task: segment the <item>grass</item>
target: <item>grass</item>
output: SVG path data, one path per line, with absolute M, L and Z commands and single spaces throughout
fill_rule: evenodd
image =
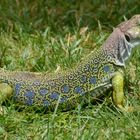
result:
M 11 8 L 6 1 L 2 1 L 1 4 L 0 10 L 2 14 L 0 20 L 1 20 L 0 25 L 1 29 L 0 34 L 0 66 L 6 69 L 13 71 L 13 70 L 34 71 L 38 72 L 47 71 L 51 72 L 56 70 L 59 65 L 62 71 L 64 69 L 69 69 L 74 66 L 83 58 L 96 47 L 100 46 L 111 32 L 112 27 L 124 20 L 123 16 L 131 17 L 134 13 L 139 13 L 139 6 L 136 4 L 131 7 L 132 3 L 128 1 L 124 4 L 121 0 L 114 3 L 110 2 L 109 5 L 105 3 L 100 4 L 100 2 L 93 2 L 94 7 L 90 6 L 92 2 L 90 4 L 85 1 L 82 3 L 73 1 L 71 4 L 65 1 L 60 1 L 56 5 L 54 0 L 46 4 L 43 0 L 33 2 L 27 1 L 27 3 L 13 0 L 14 4 L 11 3 Z M 140 139 L 140 112 L 138 111 L 130 113 L 121 113 L 114 108 L 110 98 L 105 98 L 104 102 L 96 105 L 89 105 L 85 107 L 78 106 L 74 109 L 66 112 L 60 112 L 60 111 L 44 113 L 45 112 L 37 112 L 31 109 L 26 108 L 19 111 L 15 104 L 11 102 L 6 106 L 7 114 L 0 116 L 0 139 L 9 140 L 13 140 L 17 139 L 22 140 L 31 140 L 29 139 L 38 140 L 38 139 L 45 140 L 60 140 L 64 139 L 69 140 L 69 139 L 76 140 L 92 140 L 96 139 L 101 140 L 106 140 L 110 139 L 115 140 Z M 140 49 L 136 49 L 126 67 L 125 86 L 126 105 L 140 106 L 140 79 Z M 86 12 L 82 9 L 85 9 L 84 5 L 86 5 Z M 97 14 L 93 11 L 97 9 Z M 110 8 L 114 5 L 115 4 L 115 8 Z M 45 7 L 49 7 L 46 11 Z M 51 11 L 55 10 L 55 14 Z M 39 10 L 41 14 L 37 14 Z M 123 7 L 118 10 L 118 7 Z

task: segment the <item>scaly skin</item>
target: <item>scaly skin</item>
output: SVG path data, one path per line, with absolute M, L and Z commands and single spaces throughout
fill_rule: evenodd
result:
M 97 95 L 94 92 L 88 93 L 88 91 L 93 91 L 98 88 L 105 86 L 106 89 L 110 87 L 111 87 L 110 82 L 110 80 L 116 69 L 113 64 L 108 63 L 104 60 L 106 60 L 106 54 L 103 53 L 103 51 L 101 55 L 101 51 L 97 51 L 97 53 L 94 52 L 89 55 L 86 60 L 79 64 L 76 68 L 69 71 L 66 71 L 62 73 L 50 74 L 43 73 L 39 74 L 30 72 L 14 72 L 4 71 L 0 73 L 0 80 L 2 76 L 2 82 L 7 82 L 14 91 L 13 94 L 13 98 L 17 101 L 27 105 L 50 106 L 55 106 L 58 100 L 59 96 L 60 95 L 61 95 L 60 100 L 60 104 L 62 104 L 63 108 L 67 110 L 68 109 L 72 107 L 81 100 L 81 99 L 84 95 L 89 94 L 95 96 Z
M 0 89 L 3 94 L 1 94 L 0 99 L 1 102 L 8 97 L 12 96 L 15 101 L 24 104 L 32 106 L 42 106 L 48 108 L 55 108 L 57 103 L 65 110 L 69 109 L 75 106 L 79 103 L 83 102 L 87 102 L 89 98 L 91 99 L 98 98 L 106 92 L 109 89 L 113 88 L 113 100 L 115 105 L 119 108 L 123 110 L 124 108 L 124 103 L 123 80 L 123 70 L 125 65 L 125 61 L 129 57 L 131 53 L 131 49 L 140 44 L 140 15 L 136 15 L 129 20 L 122 23 L 117 27 L 104 43 L 101 48 L 92 52 L 81 62 L 74 68 L 70 70 L 58 73 L 60 72 L 51 74 L 43 73 L 23 72 L 13 71 L 13 72 L 2 70 L 0 70 L 0 79 L 1 83 L 0 85 Z

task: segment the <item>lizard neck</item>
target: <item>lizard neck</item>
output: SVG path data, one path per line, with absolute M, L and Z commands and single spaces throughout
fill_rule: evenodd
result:
M 76 74 L 77 72 L 77 75 L 85 74 L 88 75 L 95 75 L 99 73 L 100 69 L 101 69 L 105 66 L 109 64 L 108 63 L 109 61 L 111 66 L 112 64 L 111 68 L 113 66 L 115 62 L 114 61 L 106 52 L 106 50 L 105 52 L 101 46 L 99 49 L 92 51 L 89 55 L 84 58 L 82 62 L 81 62 L 77 65 L 76 69 L 74 68 Z M 110 71 L 111 73 L 111 70 Z
M 113 32 L 108 38 L 103 45 L 103 49 L 107 54 L 108 55 L 115 61 L 115 65 L 121 66 L 125 66 L 125 61 L 130 57 L 131 53 L 131 51 L 134 46 L 126 40 L 125 36 L 121 31 L 119 28 L 116 28 Z
M 104 63 L 108 63 L 107 60 L 107 56 L 105 50 L 104 52 L 102 48 L 98 48 L 100 49 L 94 50 L 88 55 L 86 56 L 85 57 L 82 62 L 79 63 L 77 67 L 77 71 L 78 71 L 82 69 L 82 72 L 86 72 L 87 71 L 95 66 L 98 66 L 103 64 Z

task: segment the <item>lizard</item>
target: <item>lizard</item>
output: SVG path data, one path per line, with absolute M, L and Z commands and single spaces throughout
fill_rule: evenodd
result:
M 121 110 L 125 110 L 124 95 L 123 86 L 124 88 L 124 72 L 126 60 L 130 57 L 133 48 L 140 45 L 140 15 L 136 15 L 128 20 L 123 22 L 116 27 L 99 49 L 94 50 L 82 60 L 73 68 L 69 70 L 61 71 L 54 73 L 42 73 L 23 71 L 11 71 L 0 69 L 0 103 L 2 104 L 3 101 L 11 96 L 15 102 L 29 106 L 35 106 L 49 108 L 55 108 L 57 104 L 65 110 L 75 106 L 80 103 L 84 102 L 85 104 L 89 98 L 94 99 L 98 98 L 102 95 L 108 90 L 112 90 L 112 97 L 114 105 Z

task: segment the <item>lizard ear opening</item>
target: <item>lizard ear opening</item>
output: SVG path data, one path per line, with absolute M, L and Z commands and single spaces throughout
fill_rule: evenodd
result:
M 130 42 L 130 38 L 129 35 L 125 34 L 125 37 L 128 42 Z

